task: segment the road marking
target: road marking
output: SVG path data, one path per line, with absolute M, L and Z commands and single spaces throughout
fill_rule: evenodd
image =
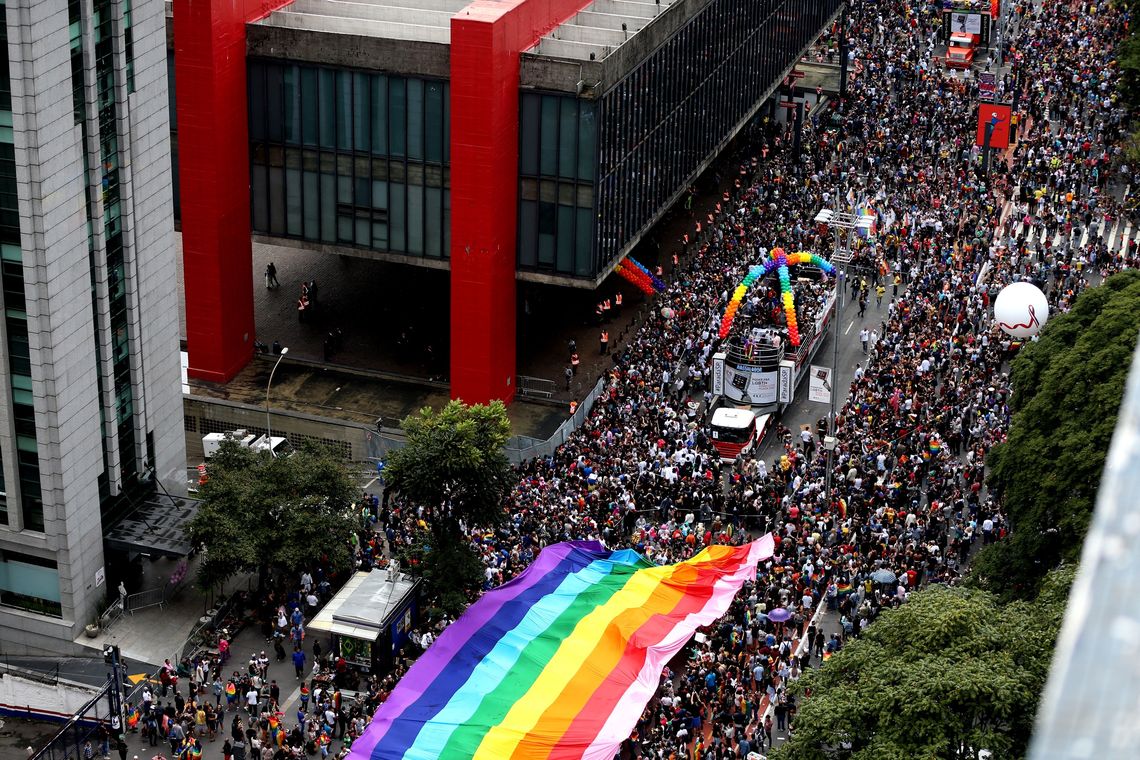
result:
M 376 477 L 374 477 L 363 487 L 366 489 L 370 487 L 376 482 L 380 479 Z
M 854 323 L 854 320 L 852 320 L 844 332 L 845 335 L 848 334 L 852 327 Z

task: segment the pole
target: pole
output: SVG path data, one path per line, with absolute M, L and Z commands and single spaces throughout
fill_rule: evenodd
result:
M 270 392 L 275 372 L 281 361 L 288 352 L 288 347 L 283 347 L 279 356 L 272 369 L 267 383 L 265 408 L 267 428 L 267 443 L 271 455 L 275 458 L 276 456 L 272 442 L 270 411 Z
M 990 146 L 993 132 L 995 125 L 993 120 L 986 123 L 984 132 L 983 153 L 983 177 L 988 178 L 990 159 Z

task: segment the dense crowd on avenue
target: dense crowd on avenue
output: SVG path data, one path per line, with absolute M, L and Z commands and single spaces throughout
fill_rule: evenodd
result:
M 815 109 L 803 126 L 798 155 L 789 126 L 758 123 L 721 184 L 723 197 L 695 243 L 676 243 L 677 261 L 647 318 L 613 354 L 603 392 L 578 432 L 552 455 L 519 466 L 505 526 L 493 531 L 470 525 L 469 538 L 484 563 L 487 590 L 518 575 L 549 543 L 597 538 L 613 549 L 631 546 L 659 564 L 685 560 L 712 543 L 740 543 L 771 531 L 777 547 L 721 620 L 703 632 L 666 674 L 622 753 L 628 757 L 743 758 L 771 747 L 773 731 L 793 725 L 796 706 L 786 688 L 809 664 L 842 648 L 877 616 L 928 583 L 956 583 L 974 546 L 1002 539 L 1006 518 L 983 484 L 987 452 L 1005 436 L 1010 417 L 1007 363 L 1016 346 L 994 328 L 989 306 L 998 289 L 1016 279 L 1028 279 L 1046 291 L 1053 312 L 1064 311 L 1091 279 L 1134 264 L 1135 247 L 1110 255 L 1102 237 L 1118 206 L 1111 191 L 1129 180 L 1116 146 L 1123 132 L 1112 52 L 1127 19 L 1124 9 L 1101 3 L 1022 0 L 1006 4 L 1005 58 L 1016 63 L 1018 74 L 998 77 L 998 96 L 1015 98 L 1024 114 L 1014 150 L 996 153 L 986 177 L 975 140 L 977 91 L 972 77 L 951 74 L 935 61 L 942 3 L 854 1 L 847 33 L 855 66 L 848 99 Z M 709 361 L 719 346 L 716 330 L 734 287 L 776 247 L 828 256 L 834 241 L 811 221 L 838 198 L 868 203 L 880 220 L 876 234 L 857 240 L 845 294 L 858 305 L 864 356 L 834 421 L 838 446 L 831 461 L 821 447 L 822 428 L 794 431 L 775 425 L 783 449 L 771 460 L 743 457 L 723 465 L 703 422 Z M 406 665 L 344 697 L 348 669 L 336 653 L 320 652 L 316 680 L 305 647 L 307 610 L 328 596 L 328 580 L 319 573 L 264 601 L 260 614 L 272 650 L 237 663 L 224 648 L 213 661 L 168 664 L 161 684 L 134 706 L 132 726 L 179 756 L 201 756 L 203 743 L 217 739 L 227 760 L 342 754 L 400 678 Z M 375 541 L 362 543 L 360 552 L 399 551 L 432 516 L 432 508 L 394 499 L 381 508 Z M 269 659 L 290 661 L 304 686 L 296 714 L 280 713 L 282 687 L 267 676 Z M 758 282 L 748 307 L 780 322 L 777 284 Z M 814 282 L 800 288 L 799 322 L 809 323 L 828 295 Z M 423 626 L 411 648 L 422 649 L 449 623 L 445 618 Z M 842 30 L 835 28 L 812 56 L 835 59 Z M 821 602 L 840 620 L 828 631 L 811 621 Z M 825 488 L 829 460 L 833 489 Z

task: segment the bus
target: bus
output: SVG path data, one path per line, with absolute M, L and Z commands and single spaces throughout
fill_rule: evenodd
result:
M 747 455 L 757 447 L 762 439 L 771 416 L 770 414 L 757 415 L 750 410 L 730 407 L 720 407 L 714 410 L 709 423 L 713 445 L 719 453 L 722 462 L 732 462 L 740 455 Z

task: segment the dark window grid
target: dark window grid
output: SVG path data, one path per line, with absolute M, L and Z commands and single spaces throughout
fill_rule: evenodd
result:
M 258 161 L 259 157 L 264 158 L 271 153 L 266 144 L 269 140 L 262 140 L 260 152 L 255 144 L 255 150 L 251 151 L 251 177 L 255 188 L 259 186 L 266 188 L 262 194 L 269 197 L 259 198 L 255 197 L 255 203 L 251 205 L 251 220 L 255 228 L 266 229 L 265 225 L 259 223 L 259 216 L 266 217 L 261 221 L 269 223 L 268 228 L 272 231 L 275 227 L 283 232 L 274 234 L 289 234 L 284 231 L 288 225 L 274 225 L 274 219 L 280 210 L 282 222 L 286 215 L 284 206 L 291 190 L 287 183 L 291 181 L 288 172 L 281 172 L 282 189 L 278 192 L 272 191 L 272 175 L 270 171 L 271 166 L 268 160 Z M 334 89 L 334 100 L 333 111 L 328 119 L 318 119 L 318 145 L 332 144 L 339 147 L 321 152 L 331 152 L 336 156 L 359 153 L 353 140 L 353 149 L 349 151 L 341 151 L 339 145 L 344 142 L 335 138 L 347 128 L 351 133 L 353 126 L 353 114 L 345 112 L 343 116 L 349 123 L 342 126 L 337 116 L 337 103 L 344 102 L 344 94 L 335 92 L 337 77 L 330 78 L 318 76 L 314 81 L 318 89 L 317 100 L 318 104 L 327 104 L 327 94 L 321 89 L 331 84 Z M 420 240 L 427 240 L 429 236 L 427 230 L 430 223 L 439 225 L 444 223 L 444 219 L 432 218 L 427 214 L 421 214 Z M 339 224 L 342 214 L 334 212 L 332 220 L 335 229 L 331 231 L 333 237 L 339 242 L 355 243 L 355 232 L 351 241 L 345 239 L 336 228 Z M 404 177 L 409 175 L 412 166 L 421 162 L 407 160 L 406 140 L 401 160 Z M 403 207 L 403 224 L 405 244 L 399 252 L 407 252 L 408 247 L 406 242 L 409 238 L 407 203 Z M 425 96 L 419 100 L 421 110 L 420 119 L 426 132 L 427 108 L 429 98 Z M 357 162 L 352 162 L 349 177 L 352 189 L 359 187 L 358 179 L 366 179 L 356 174 Z M 252 77 L 262 76 L 268 65 L 255 61 L 251 63 Z M 251 93 L 251 109 L 264 109 L 269 97 L 265 94 L 264 102 L 257 102 L 255 97 L 257 93 L 255 87 Z M 303 219 L 308 210 L 307 206 L 308 200 L 303 188 L 304 176 L 302 171 L 300 193 Z M 327 193 L 317 193 L 318 204 L 335 203 L 339 202 L 335 197 L 330 199 Z M 388 139 L 384 149 L 391 161 L 391 124 L 386 131 Z M 379 223 L 391 224 L 392 219 L 386 214 L 381 218 L 375 217 L 370 220 L 370 224 Z M 361 80 L 356 76 L 347 78 L 348 87 L 360 87 Z M 280 122 L 285 120 L 286 99 L 280 98 L 281 105 Z M 403 78 L 383 77 L 388 84 L 397 79 L 406 91 L 406 82 Z M 449 88 L 443 83 L 440 99 L 446 104 Z M 404 136 L 406 139 L 408 118 L 405 97 L 404 116 Z M 441 258 L 449 254 L 442 242 L 437 256 Z M 353 93 L 348 96 L 348 102 L 354 105 L 361 100 Z M 365 207 L 358 200 L 353 203 L 359 209 L 371 208 L 371 197 Z M 334 187 L 343 175 L 337 168 L 334 173 Z M 333 132 L 332 139 L 322 131 L 322 121 L 327 129 Z M 447 142 L 441 124 L 440 141 Z M 374 247 L 377 239 L 373 233 L 369 247 Z M 391 233 L 388 234 L 386 248 L 391 248 Z M 322 237 L 329 234 L 330 230 L 322 230 Z M 280 203 L 273 202 L 275 195 L 281 199 Z M 265 212 L 259 212 L 259 206 L 265 206 Z M 372 150 L 364 153 L 375 154 L 375 145 Z M 385 118 L 391 120 L 391 114 L 385 113 Z M 324 218 L 324 213 L 318 213 L 318 219 Z M 436 216 L 442 216 L 442 209 L 445 204 L 441 203 L 441 214 Z M 355 217 L 352 225 L 355 230 Z M 429 252 L 425 248 L 424 255 Z M 253 173 L 259 171 L 259 176 Z M 446 186 L 442 189 L 446 193 Z M 425 86 L 425 92 L 429 89 Z M 437 236 L 438 239 L 445 236 Z M 436 257 L 433 252 L 432 257 Z

